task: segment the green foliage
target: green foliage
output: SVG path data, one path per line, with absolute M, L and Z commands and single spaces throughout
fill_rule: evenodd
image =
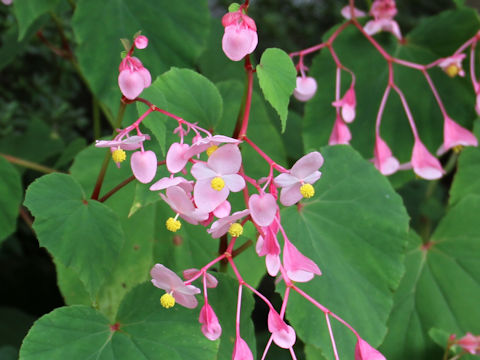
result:
M 0 154 L 0 243 L 16 229 L 16 220 L 22 199 L 22 185 L 20 176 L 17 170 L 4 158 Z
M 30 26 L 42 15 L 52 10 L 56 7 L 60 0 L 38 0 L 34 1 L 24 0 L 19 0 L 13 2 L 15 12 L 19 27 L 19 32 L 18 39 L 23 40 Z

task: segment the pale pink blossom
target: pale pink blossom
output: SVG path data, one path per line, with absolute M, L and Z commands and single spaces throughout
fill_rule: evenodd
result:
M 205 274 L 206 284 L 207 288 L 213 288 L 217 287 L 218 283 L 218 281 L 214 276 L 207 272 Z M 191 279 L 198 274 L 200 270 L 193 268 L 191 269 L 187 269 L 183 271 L 183 275 L 186 280 L 190 280 Z
M 208 136 L 204 138 L 196 136 L 194 141 L 190 147 L 184 154 L 183 156 L 189 159 L 195 155 L 199 154 L 203 152 L 209 148 L 213 146 L 217 146 L 223 143 L 228 144 L 228 143 L 233 144 L 238 144 L 243 141 L 226 136 L 222 135 L 215 135 L 213 136 Z
M 341 14 L 344 18 L 348 20 L 352 18 L 351 6 L 350 8 L 349 4 L 341 9 Z M 354 17 L 358 18 L 359 17 L 363 17 L 367 15 L 364 11 L 361 10 L 354 7 L 353 12 Z
M 342 118 L 337 114 L 337 115 L 329 140 L 329 145 L 348 145 L 351 139 L 351 133 L 348 127 Z
M 296 86 L 294 90 L 293 94 L 296 99 L 300 101 L 307 101 L 311 99 L 315 94 L 317 90 L 317 81 L 312 77 L 300 76 L 296 78 Z
M 471 332 L 467 332 L 465 336 L 457 340 L 457 344 L 465 351 L 471 354 L 476 355 L 480 355 L 480 336 L 474 336 Z
M 198 303 L 194 295 L 200 293 L 199 289 L 192 285 L 185 285 L 181 278 L 172 271 L 161 264 L 156 264 L 152 269 L 150 273 L 152 278 L 153 285 L 164 290 L 169 294 L 173 296 L 176 302 L 185 307 L 190 308 L 195 308 Z
M 7 5 L 7 6 L 12 4 L 13 2 L 13 0 L 1 0 L 3 4 Z
M 292 280 L 298 282 L 308 282 L 316 275 L 320 276 L 322 274 L 318 266 L 310 259 L 305 256 L 286 238 L 283 251 L 283 263 L 288 277 Z
M 152 185 L 148 188 L 152 191 L 164 190 L 172 186 L 178 186 L 182 188 L 186 193 L 191 193 L 193 190 L 193 181 L 186 180 L 185 178 L 181 177 L 164 177 L 159 180 Z
M 369 344 L 364 340 L 359 337 L 358 337 L 355 349 L 355 360 L 386 360 L 386 359 L 379 351 L 375 349 Z
M 196 208 L 193 203 L 192 200 L 185 191 L 185 190 L 178 186 L 172 186 L 167 188 L 166 195 L 160 194 L 162 198 L 172 209 L 175 212 L 182 218 L 186 221 L 196 226 L 199 222 L 206 220 L 208 217 L 208 213 Z
M 446 58 L 442 58 L 438 65 L 445 73 L 451 77 L 453 77 L 457 75 L 461 76 L 465 76 L 465 73 L 462 67 L 462 61 L 465 59 L 466 55 L 462 53 L 459 53 Z
M 231 205 L 229 201 L 227 200 L 226 200 L 219 205 L 213 210 L 213 215 L 217 217 L 218 218 L 223 218 L 230 215 L 231 209 Z
M 147 47 L 148 45 L 148 39 L 147 37 L 143 35 L 140 35 L 136 37 L 134 41 L 135 47 L 138 49 L 143 49 Z
M 270 309 L 268 316 L 268 328 L 272 335 L 273 340 L 277 346 L 287 349 L 291 348 L 294 344 L 296 340 L 296 334 L 293 328 L 285 323 L 278 313 L 274 310 Z
M 127 99 L 134 100 L 143 90 L 151 85 L 151 77 L 150 73 L 143 65 L 140 60 L 127 54 L 120 64 L 119 68 L 120 74 L 119 72 L 118 83 L 122 93 Z
M 200 312 L 199 317 L 199 321 L 202 325 L 201 329 L 203 333 L 207 339 L 214 341 L 219 338 L 222 332 L 222 328 L 214 311 L 211 306 L 207 303 L 205 303 Z
M 436 154 L 440 155 L 451 149 L 457 146 L 478 146 L 478 141 L 474 134 L 469 131 L 461 126 L 450 118 L 446 117 L 444 120 L 444 142 Z
M 132 154 L 131 159 L 131 167 L 133 174 L 137 180 L 143 183 L 148 183 L 154 179 L 157 169 L 157 159 L 155 153 L 150 150 L 148 151 L 138 151 Z
M 376 19 L 391 19 L 397 14 L 397 10 L 395 0 L 375 0 L 372 4 L 370 11 L 370 14 Z
M 251 215 L 252 219 L 257 225 L 265 227 L 270 225 L 273 221 L 278 208 L 276 200 L 273 195 L 266 193 L 260 195 L 256 194 L 251 195 L 248 202 Z
M 323 165 L 323 156 L 318 152 L 312 152 L 307 154 L 298 160 L 292 167 L 288 173 L 283 173 L 274 178 L 275 185 L 282 188 L 280 195 L 280 201 L 283 205 L 288 206 L 292 205 L 301 200 L 303 196 L 300 189 L 305 184 L 314 184 L 321 176 L 321 172 L 317 170 Z
M 332 103 L 332 105 L 338 108 L 341 108 L 341 113 L 343 120 L 347 123 L 351 123 L 355 119 L 356 111 L 355 113 L 356 103 L 356 95 L 353 86 L 348 89 L 343 98 Z
M 208 159 L 207 163 L 199 162 L 193 165 L 191 169 L 191 173 L 197 180 L 194 189 L 194 199 L 197 206 L 204 211 L 211 212 L 218 206 L 228 198 L 230 191 L 235 192 L 241 191 L 245 186 L 245 180 L 237 173 L 240 169 L 242 161 L 241 153 L 236 144 L 226 144 L 216 150 Z
M 382 174 L 387 176 L 392 174 L 396 172 L 399 168 L 399 162 L 392 154 L 391 150 L 382 138 L 377 134 L 376 139 L 374 151 L 374 157 L 373 162 L 375 166 Z
M 258 38 L 256 26 L 254 20 L 244 14 L 242 9 L 237 10 L 239 11 L 226 13 L 222 19 L 222 23 L 225 28 L 225 31 L 222 40 L 222 48 L 226 56 L 233 61 L 238 61 L 244 58 L 248 54 L 252 53 L 255 49 L 258 43 Z
M 184 169 L 185 166 L 190 158 L 190 157 L 185 156 L 186 152 L 188 151 L 190 147 L 188 144 L 180 143 L 173 143 L 167 152 L 166 159 L 166 164 L 167 168 L 170 173 L 174 174 Z
M 231 225 L 235 223 L 240 219 L 250 214 L 250 210 L 246 209 L 245 210 L 239 211 L 232 214 L 232 215 L 221 218 L 214 222 L 211 227 L 206 231 L 211 234 L 214 239 L 226 234 L 229 230 Z
M 411 165 L 414 171 L 418 176 L 428 180 L 432 180 L 437 179 L 443 176 L 444 171 L 438 159 L 431 154 L 425 146 L 420 140 L 416 138 L 412 153 L 411 161 Z
M 382 19 L 368 21 L 364 27 L 365 32 L 369 35 L 373 35 L 381 31 L 391 32 L 397 39 L 401 40 L 402 36 L 400 28 L 398 24 L 395 20 L 382 18 Z
M 281 250 L 276 235 L 279 231 L 279 227 L 278 222 L 279 215 L 278 211 L 276 215 L 277 221 L 272 222 L 268 227 L 262 227 L 262 231 L 263 235 L 259 235 L 256 245 L 256 251 L 259 256 L 265 256 L 266 267 L 268 272 L 270 276 L 276 276 L 280 268 L 280 259 L 279 255 Z
M 251 351 L 247 343 L 237 334 L 232 355 L 232 360 L 252 360 L 254 359 Z
M 124 139 L 119 138 L 115 138 L 112 140 L 96 140 L 95 147 L 110 147 L 112 151 L 117 149 L 130 150 L 134 150 L 142 147 L 143 142 L 150 139 L 150 136 L 146 134 L 136 135 L 124 138 Z

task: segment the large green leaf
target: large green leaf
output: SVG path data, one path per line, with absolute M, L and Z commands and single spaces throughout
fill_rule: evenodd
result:
M 259 64 L 256 68 L 257 73 L 261 89 L 266 99 L 276 110 L 280 117 L 282 125 L 282 131 L 285 130 L 288 113 L 288 106 L 290 98 L 296 86 L 296 69 L 290 57 L 282 50 L 275 48 L 269 48 L 263 53 Z
M 316 196 L 299 207 L 293 206 L 282 210 L 282 223 L 290 239 L 301 252 L 316 262 L 324 274 L 299 287 L 351 324 L 363 338 L 374 346 L 379 345 L 387 330 L 386 323 L 393 304 L 393 291 L 398 285 L 403 272 L 403 249 L 407 236 L 408 218 L 400 197 L 395 193 L 386 179 L 349 147 L 337 146 L 323 149 L 325 163 L 321 169 L 323 176 L 315 185 Z M 333 356 L 323 313 L 297 294 L 292 294 L 287 309 L 287 317 L 304 342 L 320 347 L 329 360 Z M 341 358 L 353 358 L 356 338 L 340 323 L 333 321 L 332 325 Z
M 43 176 L 30 185 L 26 194 L 25 204 L 35 217 L 33 227 L 38 237 L 40 245 L 46 247 L 50 253 L 66 266 L 71 268 L 76 272 L 90 294 L 93 298 L 112 269 L 117 259 L 124 241 L 124 235 L 117 216 L 113 211 L 103 204 L 87 198 L 80 184 L 69 175 L 55 173 Z
M 395 304 L 388 323 L 389 331 L 381 349 L 389 359 L 425 359 L 440 358 L 441 352 L 427 334 L 431 328 L 436 327 L 460 336 L 468 331 L 478 335 L 480 331 L 480 315 L 478 311 L 478 300 L 480 296 L 480 263 L 477 258 L 480 251 L 480 235 L 478 231 L 478 215 L 480 211 L 480 195 L 469 195 L 458 202 L 441 221 L 427 246 L 422 245 L 418 236 L 412 236 L 406 260 L 406 273 L 395 296 Z
M 18 39 L 21 40 L 24 38 L 30 26 L 42 15 L 54 9 L 57 4 L 58 4 L 59 0 L 37 0 L 33 1 L 27 0 L 18 0 L 13 2 L 13 5 L 19 27 L 19 34 Z
M 73 19 L 73 28 L 78 45 L 76 52 L 80 67 L 94 93 L 109 107 L 112 112 L 116 112 L 119 100 L 121 95 L 117 85 L 118 67 L 121 60 L 120 54 L 123 49 L 120 42 L 121 38 L 131 39 L 134 34 L 141 30 L 149 39 L 149 46 L 144 50 L 136 51 L 135 55 L 141 59 L 144 65 L 151 73 L 153 78 L 167 70 L 172 66 L 181 66 L 190 67 L 194 65 L 194 61 L 200 54 L 205 44 L 208 33 L 210 18 L 206 0 L 191 1 L 187 0 L 181 0 L 173 2 L 166 0 L 155 1 L 143 0 L 133 2 L 125 0 L 107 0 L 100 2 L 93 0 L 83 0 L 78 2 Z
M 202 360 L 214 358 L 218 348 L 218 342 L 211 342 L 202 335 L 197 319 L 199 310 L 194 311 L 177 306 L 173 309 L 163 309 L 158 301 L 161 291 L 148 283 L 134 288 L 125 299 L 117 315 L 115 322 L 120 327 L 118 331 L 112 330 L 111 323 L 104 316 L 94 309 L 81 305 L 60 308 L 44 316 L 36 322 L 25 339 L 20 352 L 20 360 L 54 360 L 67 359 L 129 360 L 182 359 Z
M 20 175 L 13 165 L 12 165 L 4 158 L 0 154 L 0 243 L 16 229 L 16 218 L 17 218 L 22 199 L 22 185 Z

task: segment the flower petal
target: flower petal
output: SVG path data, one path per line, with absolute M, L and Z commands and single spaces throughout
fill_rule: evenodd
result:
M 210 168 L 219 174 L 235 174 L 239 171 L 242 161 L 241 153 L 237 145 L 231 144 L 226 144 L 216 150 L 209 158 L 207 163 Z
M 225 187 L 219 191 L 212 188 L 210 178 L 205 180 L 197 180 L 197 181 L 194 187 L 194 199 L 195 203 L 199 209 L 205 212 L 211 212 L 223 202 L 227 199 L 230 191 L 227 187 Z
M 273 221 L 275 217 L 278 208 L 276 200 L 272 195 L 267 193 L 262 195 L 254 194 L 249 198 L 249 207 L 251 215 L 256 224 L 260 226 L 269 226 Z
M 296 162 L 291 169 L 291 174 L 299 179 L 303 179 L 318 170 L 323 164 L 324 160 L 322 156 L 319 152 L 312 152 L 305 155 Z
M 137 180 L 143 183 L 148 183 L 154 179 L 157 169 L 157 159 L 155 153 L 150 150 L 148 151 L 138 151 L 132 154 L 131 159 L 131 167 L 133 174 Z

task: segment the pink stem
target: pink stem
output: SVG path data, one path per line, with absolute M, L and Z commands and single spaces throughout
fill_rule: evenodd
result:
M 243 285 L 250 289 L 253 293 L 264 301 L 271 311 L 276 311 L 273 306 L 268 299 L 259 292 L 257 290 L 247 283 L 244 282 Z
M 334 354 L 335 359 L 338 360 L 339 360 L 338 354 L 334 337 L 329 318 L 329 314 L 328 313 L 324 313 L 325 315 L 328 328 L 331 342 Z
M 289 349 L 291 356 L 293 360 L 297 360 L 297 358 L 293 349 L 293 347 L 290 347 Z
M 245 58 L 245 67 L 247 74 L 247 92 L 245 105 L 242 122 L 241 128 L 239 133 L 236 139 L 242 139 L 246 136 L 247 132 L 250 112 L 252 95 L 253 91 L 253 69 L 250 61 L 250 57 L 248 54 Z
M 199 270 L 197 274 L 189 280 L 185 282 L 185 285 L 189 285 L 194 281 L 197 279 L 212 266 L 216 263 L 220 261 L 226 257 L 226 256 L 227 255 L 223 254 L 221 255 L 207 264 Z
M 414 136 L 416 141 L 419 138 L 416 126 L 412 115 L 405 97 L 402 91 L 394 84 L 392 87 L 396 91 L 400 98 L 405 111 L 407 117 Z
M 247 137 L 246 136 L 242 139 L 245 141 L 256 151 L 258 152 L 260 156 L 264 158 L 267 163 L 272 167 L 276 169 L 277 171 L 285 173 L 289 171 L 276 163 L 267 155 L 255 144 Z
M 336 73 L 336 85 L 335 96 L 335 100 L 338 101 L 340 100 L 340 95 L 341 77 L 341 69 L 338 67 L 337 66 Z M 340 107 L 336 106 L 336 112 L 338 116 L 340 113 Z
M 381 121 L 386 104 L 390 92 L 391 86 L 392 85 L 388 84 L 383 95 L 379 109 L 376 120 L 376 135 L 380 136 L 380 127 Z
M 241 285 L 244 285 L 250 288 L 245 282 L 239 272 L 231 256 L 227 256 L 227 260 L 228 260 L 237 278 L 237 279 Z
M 476 77 L 475 68 L 475 50 L 477 42 L 473 42 L 471 47 L 470 54 L 470 67 L 471 79 L 475 93 L 476 91 L 477 93 L 479 85 Z
M 264 360 L 268 352 L 273 340 L 273 335 L 271 335 L 265 347 L 261 360 Z
M 427 71 L 428 70 L 422 70 L 422 72 L 426 79 L 435 97 L 439 107 L 441 111 L 444 118 L 446 118 L 449 116 L 448 115 L 442 101 L 434 84 L 430 76 Z
M 236 322 L 236 336 L 239 337 L 240 335 L 240 318 L 241 310 L 242 292 L 242 284 L 239 284 L 238 294 L 237 303 Z
M 426 65 L 422 65 L 404 60 L 396 58 L 391 59 L 396 63 L 400 65 L 422 71 L 425 69 L 426 69 Z

